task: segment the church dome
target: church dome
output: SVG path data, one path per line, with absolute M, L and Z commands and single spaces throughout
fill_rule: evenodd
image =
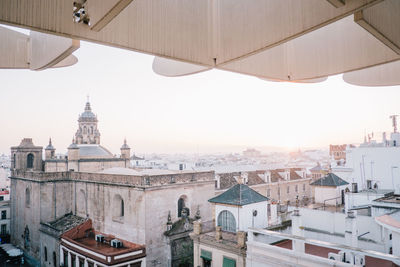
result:
M 87 102 L 85 108 L 84 112 L 79 116 L 79 121 L 97 121 L 97 116 L 92 112 L 91 107 L 89 102 Z

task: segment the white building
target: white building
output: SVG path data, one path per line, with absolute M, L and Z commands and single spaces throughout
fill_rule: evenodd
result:
M 267 213 L 268 198 L 258 193 L 244 184 L 237 184 L 221 194 L 209 200 L 209 202 L 214 203 L 215 219 L 214 224 L 216 231 L 207 231 L 205 225 L 198 221 L 194 225 L 194 231 L 191 235 L 193 242 L 194 266 L 203 266 L 242 267 L 246 266 L 245 262 L 246 254 L 246 249 L 245 245 L 246 233 L 249 227 L 258 227 L 263 228 L 268 226 L 268 211 Z
M 349 183 L 345 181 L 336 175 L 332 173 L 328 173 L 327 175 L 315 181 L 310 184 L 313 188 L 314 192 L 315 200 L 316 203 L 320 203 L 324 205 L 340 205 L 344 204 L 345 195 L 345 191 L 348 187 Z
M 384 240 L 381 235 L 382 233 L 382 227 L 373 222 L 373 218 L 365 216 L 355 216 L 353 212 L 349 212 L 347 215 L 340 213 L 330 213 L 326 211 L 310 210 L 303 209 L 294 211 L 292 217 L 292 234 L 271 231 L 263 229 L 250 228 L 248 234 L 246 266 L 256 267 L 275 266 L 302 266 L 306 267 L 339 266 L 364 266 L 369 267 L 382 266 L 398 266 L 400 263 L 400 255 L 390 254 L 384 250 Z

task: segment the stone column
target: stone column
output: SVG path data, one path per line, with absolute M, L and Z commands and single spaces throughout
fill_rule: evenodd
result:
M 71 254 L 68 250 L 67 254 L 68 252 L 68 265 L 66 266 L 72 266 L 72 261 Z
M 64 259 L 64 252 L 62 248 L 60 246 L 60 261 L 59 259 L 60 266 L 61 264 L 65 266 Z
M 238 231 L 237 234 L 237 241 L 238 247 L 242 248 L 245 247 L 246 239 L 246 232 L 242 231 Z
M 194 234 L 199 235 L 200 235 L 202 230 L 201 227 L 202 229 L 201 225 L 201 221 L 199 219 L 198 221 L 194 221 L 193 224 L 193 230 Z
M 222 235 L 221 226 L 217 226 L 216 228 L 216 232 L 215 239 L 218 241 L 222 239 Z
M 304 228 L 302 225 L 302 219 L 300 213 L 298 209 L 294 210 L 291 218 L 292 220 L 292 234 L 300 237 L 304 237 Z M 292 240 L 293 244 L 293 250 L 304 253 L 305 251 L 305 244 L 304 240 L 300 239 L 294 239 Z

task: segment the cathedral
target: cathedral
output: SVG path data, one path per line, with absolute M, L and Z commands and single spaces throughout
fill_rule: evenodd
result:
M 56 156 L 55 150 L 50 139 L 43 152 L 43 147 L 35 146 L 31 138 L 24 138 L 18 146 L 11 147 L 12 164 L 11 181 L 11 242 L 23 249 L 27 260 L 37 266 L 67 266 L 74 255 L 63 250 L 60 245 L 63 234 L 90 220 L 93 232 L 105 233 L 110 236 L 121 237 L 129 244 L 134 243 L 145 248 L 146 254 L 145 260 L 149 266 L 178 266 L 180 249 L 188 242 L 188 226 L 179 230 L 179 221 L 192 222 L 190 215 L 207 221 L 212 219 L 211 207 L 207 200 L 214 196 L 214 172 L 178 171 L 143 169 L 134 169 L 130 167 L 130 149 L 125 140 L 121 148 L 121 154 L 118 158 L 101 145 L 97 117 L 93 112 L 88 101 L 78 120 L 78 128 L 65 156 Z M 84 260 L 81 266 L 88 266 Z

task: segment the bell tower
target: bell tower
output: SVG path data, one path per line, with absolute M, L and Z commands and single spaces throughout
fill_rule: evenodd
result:
M 39 146 L 35 146 L 32 141 L 32 138 L 24 138 L 21 142 L 19 146 L 11 147 L 12 164 L 11 168 L 15 170 L 34 171 L 43 171 L 42 157 L 42 153 L 43 147 Z
M 88 97 L 85 107 L 84 111 L 79 117 L 78 121 L 79 127 L 75 135 L 75 140 L 76 144 L 100 144 L 100 133 L 97 127 L 98 122 L 97 117 L 92 111 L 89 100 L 89 98 Z

